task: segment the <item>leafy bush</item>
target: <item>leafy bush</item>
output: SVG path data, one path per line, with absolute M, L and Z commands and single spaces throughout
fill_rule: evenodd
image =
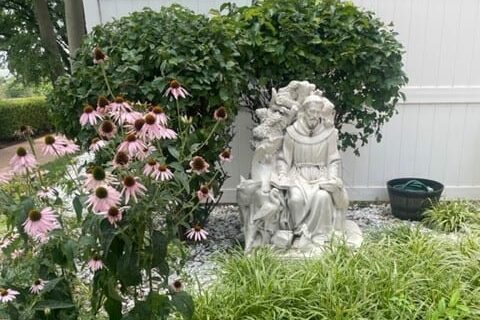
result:
M 224 258 L 220 269 L 220 277 L 214 286 L 199 294 L 196 299 L 197 310 L 195 319 L 286 319 L 290 320 L 313 319 L 478 319 L 480 315 L 480 295 L 478 271 L 479 239 L 475 236 L 464 237 L 457 242 L 423 233 L 418 230 L 403 227 L 372 235 L 356 252 L 344 246 L 325 253 L 322 258 L 302 261 L 284 261 L 267 251 L 258 251 L 247 257 L 242 253 Z
M 70 136 L 76 136 L 80 129 L 75 118 L 85 103 L 95 103 L 98 91 L 107 94 L 100 72 L 84 65 L 91 65 L 91 51 L 96 43 L 106 50 L 117 67 L 107 70 L 116 76 L 111 89 L 135 100 L 142 96 L 157 104 L 166 101 L 162 96 L 165 81 L 175 78 L 191 90 L 195 98 L 180 107 L 190 115 L 195 116 L 211 114 L 212 110 L 224 103 L 234 115 L 240 98 L 252 108 L 261 107 L 265 100 L 260 97 L 272 88 L 284 86 L 292 79 L 307 80 L 316 84 L 336 106 L 336 125 L 340 130 L 342 148 L 352 147 L 358 152 L 359 141 L 362 145 L 368 142 L 368 137 L 374 135 L 380 140 L 380 128 L 394 113 L 394 107 L 402 95 L 398 90 L 408 81 L 402 70 L 402 46 L 395 38 L 395 33 L 371 13 L 360 10 L 351 3 L 337 0 L 266 0 L 256 2 L 255 6 L 238 8 L 233 5 L 223 5 L 227 15 L 215 15 L 210 20 L 178 6 L 163 9 L 157 13 L 147 10 L 95 29 L 86 41 L 77 58 L 77 63 L 72 77 L 65 77 L 60 82 L 51 102 L 58 128 Z M 345 123 L 354 125 L 357 129 L 341 130 Z M 194 117 L 197 125 L 199 118 Z
M 480 211 L 471 203 L 464 201 L 443 201 L 435 204 L 425 212 L 422 222 L 428 226 L 441 231 L 449 232 L 458 231 L 465 228 L 474 228 L 480 226 Z
M 269 90 L 273 87 L 282 87 L 292 80 L 307 80 L 317 85 L 336 106 L 336 126 L 340 131 L 340 138 L 343 149 L 351 147 L 358 151 L 359 142 L 363 145 L 368 142 L 368 136 L 375 135 L 378 141 L 381 137 L 380 128 L 394 113 L 394 108 L 402 94 L 398 91 L 408 81 L 402 69 L 402 46 L 395 38 L 396 33 L 374 16 L 373 12 L 366 12 L 356 7 L 352 2 L 336 0 L 259 0 L 253 6 L 240 8 L 227 4 L 223 5 L 227 15 L 223 17 L 218 15 L 211 22 L 226 21 L 234 35 L 240 54 L 238 61 L 249 73 L 251 87 Z M 258 99 L 258 91 L 251 92 L 250 106 L 256 109 L 261 103 Z M 341 130 L 344 124 L 353 124 L 357 130 Z
M 14 133 L 23 125 L 27 125 L 32 127 L 36 133 L 48 131 L 52 128 L 50 120 L 47 111 L 47 104 L 44 97 L 32 97 L 30 98 L 21 98 L 0 100 L 0 140 L 11 140 L 15 137 Z
M 205 127 L 214 122 L 203 117 L 212 117 L 214 110 L 223 105 L 230 115 L 227 124 L 232 122 L 238 106 L 238 99 L 245 84 L 246 73 L 236 60 L 239 54 L 233 40 L 221 25 L 210 23 L 205 16 L 196 14 L 177 5 L 159 11 L 145 10 L 95 28 L 84 41 L 82 47 L 77 54 L 72 76 L 66 76 L 60 79 L 51 97 L 51 106 L 55 122 L 59 130 L 72 137 L 78 137 L 83 141 L 85 134 L 79 134 L 80 128 L 78 118 L 86 104 L 96 105 L 99 95 L 109 96 L 109 89 L 106 87 L 101 69 L 95 67 L 92 61 L 92 51 L 95 46 L 101 47 L 109 57 L 109 62 L 106 66 L 106 73 L 111 77 L 110 90 L 133 101 L 142 101 L 162 105 L 171 118 L 176 119 L 177 111 L 175 107 L 164 94 L 170 80 L 177 79 L 190 93 L 192 98 L 180 102 L 180 112 L 192 117 L 194 127 Z M 206 130 L 198 130 L 195 134 L 191 135 L 188 144 L 201 143 L 206 137 Z M 202 150 L 206 159 L 212 159 L 209 150 L 215 150 L 215 158 L 219 147 L 210 145 Z M 222 147 L 232 138 L 227 126 L 225 131 L 219 142 Z

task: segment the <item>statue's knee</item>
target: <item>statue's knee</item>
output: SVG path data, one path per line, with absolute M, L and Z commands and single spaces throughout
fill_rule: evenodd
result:
M 331 200 L 331 196 L 330 195 L 327 191 L 323 190 L 318 190 L 318 191 L 316 195 L 316 196 L 319 200 L 326 201 Z

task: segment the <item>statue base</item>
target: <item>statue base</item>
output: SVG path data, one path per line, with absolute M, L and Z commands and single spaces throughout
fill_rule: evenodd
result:
M 330 238 L 316 239 L 311 240 L 300 237 L 295 238 L 291 232 L 287 230 L 280 230 L 271 239 L 272 244 L 265 246 L 271 248 L 281 259 L 307 259 L 320 257 L 324 253 L 327 251 L 332 250 L 336 245 L 344 243 L 352 249 L 356 249 L 360 247 L 363 241 L 363 235 L 361 230 L 356 223 L 348 219 L 345 223 L 345 230 L 344 234 L 333 234 Z

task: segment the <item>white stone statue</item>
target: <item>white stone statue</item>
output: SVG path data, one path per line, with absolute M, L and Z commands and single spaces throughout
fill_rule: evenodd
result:
M 253 129 L 253 144 L 255 151 L 252 163 L 251 179 L 242 179 L 237 188 L 237 198 L 244 228 L 246 252 L 258 246 L 268 245 L 292 251 L 311 252 L 321 249 L 325 243 L 335 238 L 342 238 L 353 246 L 360 246 L 362 239 L 361 231 L 355 223 L 345 220 L 345 214 L 348 207 L 348 197 L 339 174 L 340 156 L 337 148 L 338 134 L 334 126 L 335 107 L 314 85 L 306 81 L 291 81 L 288 86 L 272 92 L 272 97 L 269 107 L 255 110 L 262 123 Z

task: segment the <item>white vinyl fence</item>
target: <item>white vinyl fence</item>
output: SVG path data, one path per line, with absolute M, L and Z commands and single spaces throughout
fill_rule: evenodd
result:
M 398 112 L 383 129 L 383 139 L 380 144 L 372 141 L 360 151 L 362 156 L 356 157 L 350 152 L 343 153 L 343 179 L 348 188 L 352 200 L 387 200 L 385 185 L 386 181 L 393 178 L 410 176 L 430 178 L 444 183 L 446 187 L 444 197 L 449 198 L 480 199 L 480 22 L 480 0 L 354 0 L 356 4 L 374 12 L 387 23 L 393 22 L 399 39 L 407 49 L 404 58 L 406 72 L 410 80 L 409 85 L 404 90 L 408 100 L 398 106 Z M 210 8 L 218 8 L 222 1 L 212 0 L 185 0 L 181 1 L 151 0 L 84 0 L 88 28 L 146 7 L 154 9 L 176 2 L 202 13 L 207 13 Z M 236 135 L 233 145 L 235 160 L 228 169 L 232 177 L 225 184 L 223 202 L 235 202 L 235 187 L 238 183 L 240 175 L 248 176 L 252 152 L 249 146 L 250 131 L 253 125 L 247 112 L 240 112 L 236 122 Z M 250 0 L 234 1 L 240 5 L 248 5 Z

